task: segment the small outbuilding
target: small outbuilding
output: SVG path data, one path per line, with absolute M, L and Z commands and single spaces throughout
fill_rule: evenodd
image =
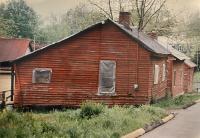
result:
M 30 53 L 32 50 L 30 43 L 30 40 L 26 39 L 7 38 L 0 38 L 0 96 L 1 98 L 1 94 L 4 93 L 6 94 L 6 97 L 10 97 L 11 98 L 10 96 L 13 91 L 14 85 L 14 70 L 11 64 L 10 65 L 10 61 L 12 61 L 18 58 Z

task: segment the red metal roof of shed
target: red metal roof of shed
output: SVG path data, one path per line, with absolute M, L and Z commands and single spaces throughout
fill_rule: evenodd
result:
M 10 38 L 12 39 L 6 38 L 0 38 L 0 62 L 5 62 L 14 60 L 22 56 L 24 56 L 27 50 L 28 47 L 29 49 L 30 40 L 26 39 L 22 39 Z

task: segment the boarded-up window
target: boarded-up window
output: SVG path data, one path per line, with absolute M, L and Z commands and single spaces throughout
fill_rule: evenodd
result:
M 163 68 L 162 77 L 162 81 L 165 81 L 166 77 L 166 64 L 163 64 Z
M 159 65 L 155 65 L 154 70 L 154 84 L 158 84 L 159 80 L 159 75 L 160 69 Z
M 115 61 L 107 60 L 101 60 L 100 63 L 99 79 L 99 93 L 115 93 L 115 75 L 116 67 L 116 63 Z
M 46 68 L 37 68 L 33 70 L 32 81 L 34 83 L 50 83 L 51 79 L 52 69 Z
M 174 71 L 174 77 L 173 82 L 174 80 L 174 86 L 176 86 L 176 71 Z

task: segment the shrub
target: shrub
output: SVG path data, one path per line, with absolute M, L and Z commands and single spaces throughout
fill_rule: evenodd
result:
M 175 98 L 174 102 L 176 102 L 174 103 L 178 105 L 183 103 L 184 97 L 182 94 L 181 96 L 180 96 L 176 98 Z
M 85 118 L 89 119 L 93 117 L 94 116 L 96 116 L 103 112 L 104 108 L 104 105 L 103 105 L 99 103 L 95 103 L 91 101 L 87 101 L 83 103 L 82 103 L 81 107 L 80 116 L 81 118 Z

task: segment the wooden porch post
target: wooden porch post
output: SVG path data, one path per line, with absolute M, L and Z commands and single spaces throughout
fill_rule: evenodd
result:
M 15 76 L 14 72 L 14 68 L 12 64 L 11 67 L 11 101 L 13 101 L 14 89 L 14 74 Z

